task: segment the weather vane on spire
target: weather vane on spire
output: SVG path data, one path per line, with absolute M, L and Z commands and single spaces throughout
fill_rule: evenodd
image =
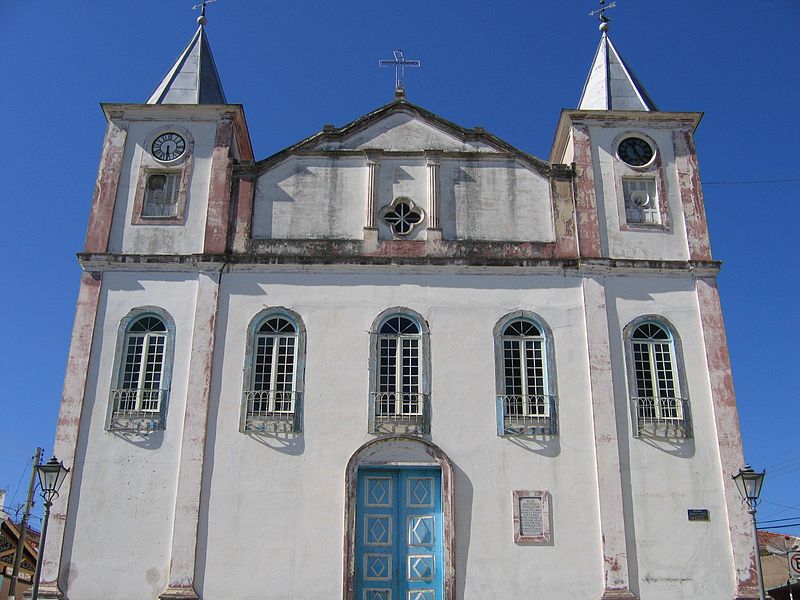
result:
M 379 66 L 395 66 L 396 71 L 395 96 L 404 96 L 404 67 L 420 67 L 422 63 L 418 60 L 410 60 L 405 59 L 402 50 L 398 49 L 393 52 L 394 56 L 394 59 L 383 59 L 379 60 Z
M 599 27 L 600 31 L 604 33 L 608 31 L 609 27 L 609 23 L 610 19 L 606 16 L 605 11 L 612 8 L 616 8 L 616 2 L 612 1 L 610 4 L 606 5 L 606 0 L 600 0 L 600 8 L 589 13 L 589 16 L 597 15 L 600 21 L 600 25 Z
M 207 22 L 207 19 L 205 15 L 206 7 L 208 4 L 218 1 L 216 0 L 202 0 L 202 2 L 193 6 L 192 9 L 195 10 L 199 8 L 201 9 L 201 13 L 197 20 L 197 21 L 200 26 L 204 26 Z

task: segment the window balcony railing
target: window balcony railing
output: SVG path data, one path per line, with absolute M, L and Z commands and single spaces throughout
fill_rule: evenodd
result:
M 430 430 L 429 407 L 429 394 L 401 392 L 376 392 L 372 394 L 373 412 L 373 421 L 370 433 L 409 434 L 427 434 Z
M 497 399 L 498 435 L 537 436 L 553 436 L 558 434 L 557 399 L 554 395 L 499 395 Z
M 634 437 L 685 438 L 692 438 L 692 431 L 689 399 L 679 398 L 632 397 L 631 401 L 634 423 Z
M 300 431 L 299 411 L 300 393 L 293 391 L 265 390 L 246 390 L 243 395 L 244 410 L 242 417 L 241 431 L 251 433 L 294 433 Z
M 111 389 L 111 400 L 112 410 L 107 429 L 115 431 L 137 431 L 142 432 L 159 430 L 164 428 L 162 408 L 166 398 L 167 390 L 159 389 Z

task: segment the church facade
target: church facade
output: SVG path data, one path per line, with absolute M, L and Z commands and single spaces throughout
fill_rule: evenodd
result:
M 479 128 L 466 129 L 407 101 L 400 84 L 392 102 L 342 127 L 330 127 L 263 160 L 254 158 L 243 108 L 225 99 L 202 21 L 193 39 L 146 104 L 103 104 L 108 123 L 81 264 L 83 271 L 54 453 L 73 469 L 55 506 L 45 549 L 41 596 L 74 600 L 144 599 L 463 600 L 550 597 L 661 600 L 758 598 L 750 524 L 731 477 L 744 462 L 716 278 L 720 266 L 711 255 L 693 136 L 701 114 L 658 111 L 604 32 L 578 108 L 562 111 L 549 159 L 536 158 Z

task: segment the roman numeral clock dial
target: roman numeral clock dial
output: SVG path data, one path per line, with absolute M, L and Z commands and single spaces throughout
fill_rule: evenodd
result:
M 152 145 L 152 153 L 155 158 L 161 161 L 172 161 L 177 159 L 182 156 L 185 151 L 186 145 L 185 140 L 179 135 L 171 132 L 162 134 L 156 138 Z

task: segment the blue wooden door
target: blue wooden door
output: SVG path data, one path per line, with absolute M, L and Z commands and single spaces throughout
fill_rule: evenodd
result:
M 443 600 L 443 531 L 440 470 L 433 468 L 409 468 L 383 469 L 361 468 L 358 475 L 355 569 L 355 600 Z

